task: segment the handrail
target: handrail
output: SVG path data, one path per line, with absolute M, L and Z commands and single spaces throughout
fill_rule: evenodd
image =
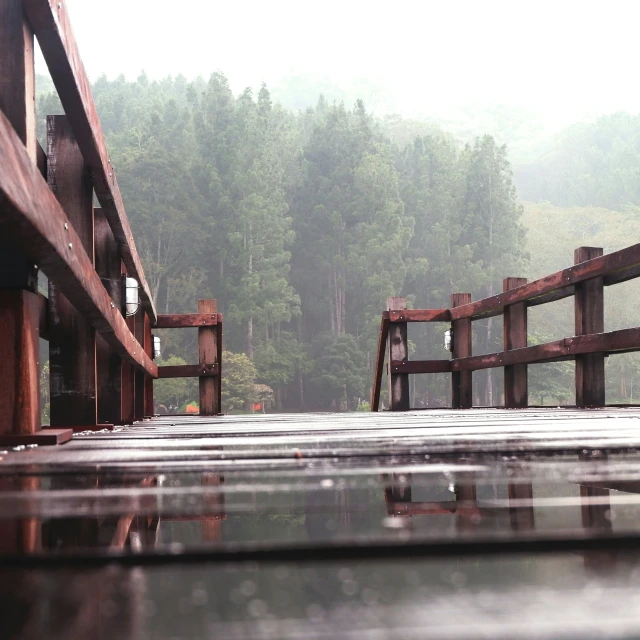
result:
M 152 377 L 157 377 L 157 367 L 133 335 L 127 326 L 120 309 L 111 299 L 67 216 L 29 156 L 24 146 L 4 114 L 0 110 L 0 167 L 11 167 L 11 171 L 5 170 L 0 171 L 0 199 L 2 203 L 3 217 L 0 226 L 3 234 L 20 241 L 25 251 L 60 287 L 69 300 L 87 319 L 117 353 Z
M 524 278 L 508 278 L 504 280 L 502 293 L 472 302 L 470 294 L 452 294 L 451 309 L 404 309 L 404 298 L 390 298 L 388 304 L 398 304 L 381 316 L 387 322 L 386 333 L 394 326 L 405 327 L 397 336 L 406 336 L 406 325 L 413 322 L 448 322 L 453 330 L 453 351 L 451 359 L 409 361 L 394 358 L 389 350 L 388 374 L 396 379 L 413 374 L 452 373 L 452 402 L 455 408 L 468 408 L 472 406 L 471 375 L 475 370 L 505 367 L 505 405 L 510 408 L 528 407 L 527 364 L 576 360 L 576 405 L 581 406 L 604 406 L 604 358 L 610 354 L 640 351 L 640 327 L 604 332 L 603 288 L 640 276 L 640 244 L 636 244 L 603 256 L 601 248 L 581 247 L 574 252 L 575 265 L 529 283 Z M 576 335 L 548 343 L 527 346 L 527 308 L 558 300 L 575 295 Z M 504 351 L 477 356 L 471 354 L 470 330 L 472 321 L 504 314 Z M 371 410 L 378 411 L 385 344 L 381 333 L 373 384 Z M 396 410 L 402 405 L 391 384 L 389 403 L 391 409 Z
M 116 178 L 116 174 L 107 150 L 88 79 L 78 49 L 68 16 L 66 4 L 63 0 L 23 0 L 24 9 L 41 49 L 52 79 L 85 161 L 92 171 L 95 192 L 111 228 L 130 276 L 139 281 L 143 304 L 154 323 L 156 318 L 156 311 L 137 251 Z

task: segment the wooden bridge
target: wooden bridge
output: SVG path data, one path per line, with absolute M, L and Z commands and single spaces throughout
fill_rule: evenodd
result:
M 145 278 L 63 0 L 0 0 L 0 617 L 2 638 L 303 638 L 627 638 L 640 636 L 640 564 L 640 409 L 604 406 L 604 359 L 610 354 L 640 349 L 640 328 L 604 333 L 602 288 L 640 276 L 640 244 L 606 256 L 598 249 L 580 248 L 573 267 L 531 283 L 509 277 L 501 295 L 473 302 L 469 294 L 454 294 L 450 309 L 408 310 L 402 299 L 392 299 L 382 319 L 370 414 L 221 415 L 222 319 L 213 300 L 199 300 L 196 314 L 158 316 Z M 553 409 L 528 407 L 527 365 L 568 359 L 576 360 L 576 408 Z M 576 298 L 576 335 L 544 345 L 527 346 L 527 307 L 570 296 Z M 153 380 L 190 375 L 200 378 L 200 416 L 153 416 Z M 180 367 L 158 367 L 153 360 L 153 329 L 195 327 L 199 334 L 199 363 Z M 67 115 L 48 117 L 46 150 L 36 140 L 33 54 L 36 37 Z M 409 361 L 407 327 L 409 322 L 443 322 L 453 331 L 451 359 Z M 409 374 L 450 373 L 454 408 L 410 411 Z M 472 408 L 472 371 L 504 367 L 506 409 Z M 470 350 L 473 320 L 504 314 L 504 351 L 475 357 Z M 48 339 L 51 365 L 51 426 L 40 424 L 38 342 Z M 386 356 L 389 363 L 390 411 L 377 413 Z M 48 295 L 38 293 L 38 273 L 46 275 Z M 96 4 L 96 16 L 109 7 Z

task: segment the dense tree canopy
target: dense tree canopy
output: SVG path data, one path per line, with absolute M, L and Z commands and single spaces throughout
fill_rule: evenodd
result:
M 351 106 L 319 98 L 315 106 L 294 113 L 273 100 L 266 86 L 234 95 L 225 76 L 217 72 L 207 80 L 186 81 L 184 76 L 151 82 L 143 73 L 136 81 L 98 79 L 93 90 L 152 294 L 160 312 L 194 312 L 197 297 L 214 296 L 225 319 L 225 345 L 243 382 L 226 389 L 237 411 L 256 398 L 255 383 L 273 391 L 274 408 L 296 410 L 355 409 L 368 395 L 379 320 L 388 295 L 405 295 L 411 304 L 423 307 L 448 306 L 450 292 L 471 291 L 475 298 L 496 292 L 504 275 L 520 275 L 527 262 L 524 230 L 506 149 L 487 134 L 463 144 L 430 123 L 374 118 L 360 99 Z M 194 338 L 186 332 L 165 332 L 163 357 L 194 361 Z M 447 387 L 433 376 L 416 378 L 413 387 L 415 404 L 446 400 Z M 424 326 L 410 340 L 418 355 L 442 357 L 440 331 Z M 483 350 L 499 343 L 499 331 L 490 323 L 479 326 L 475 339 Z M 44 90 L 38 99 L 41 112 L 55 113 L 60 110 L 55 98 Z M 477 385 L 477 399 L 483 403 L 495 400 L 491 378 Z M 176 403 L 179 390 L 166 390 Z

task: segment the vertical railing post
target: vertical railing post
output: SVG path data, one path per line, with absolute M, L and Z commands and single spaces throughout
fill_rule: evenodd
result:
M 577 336 L 604 332 L 604 286 L 602 277 L 598 277 L 576 284 L 575 289 L 575 331 Z M 593 407 L 604 406 L 605 400 L 604 353 L 599 353 L 576 356 L 575 365 L 576 403 L 577 407 Z M 574 254 L 574 263 L 578 264 L 603 255 L 603 249 L 596 247 L 579 247 Z
M 145 374 L 144 378 L 145 382 L 144 395 L 145 402 L 144 413 L 144 417 L 150 417 L 154 415 L 153 381 L 152 377 Z M 144 347 L 145 351 L 150 358 L 153 358 L 153 344 L 151 328 L 151 319 L 146 311 L 144 314 Z
M 504 338 L 504 351 L 527 347 L 527 309 L 525 301 L 504 307 L 504 320 L 503 324 Z M 504 386 L 505 408 L 524 408 L 528 406 L 528 368 L 526 364 L 504 366 Z M 513 277 L 503 279 L 503 292 L 527 284 L 527 279 Z
M 135 387 L 134 396 L 134 416 L 136 421 L 144 419 L 146 405 L 145 402 L 145 390 L 146 386 L 145 379 L 145 373 L 136 367 L 134 374 Z M 134 334 L 137 341 L 144 350 L 145 347 L 145 323 L 144 319 L 146 314 L 141 307 L 135 316 L 135 329 Z
M 15 247 L 9 238 L 0 238 L 0 434 L 32 434 L 40 429 L 39 363 L 38 358 L 39 336 L 39 308 L 37 290 L 37 268 L 20 249 Z M 35 111 L 34 39 L 30 26 L 24 18 L 22 0 L 0 0 L 0 107 L 25 145 L 28 153 L 35 165 L 37 158 Z
M 98 411 L 98 422 L 102 424 L 106 423 L 117 424 L 122 423 L 122 401 L 121 397 L 122 389 L 122 362 L 120 357 L 99 334 L 96 334 L 97 405 Z M 118 310 L 122 309 L 121 292 L 121 261 L 119 249 L 107 220 L 100 208 L 95 208 L 94 214 L 95 262 L 96 270 Z
M 133 365 L 123 359 L 121 361 L 121 423 L 126 424 L 132 424 L 135 420 L 135 369 Z M 136 316 L 125 317 L 125 321 L 130 331 L 135 335 Z M 123 262 L 121 262 L 121 274 L 126 275 L 127 271 Z M 122 304 L 124 307 L 124 300 Z
M 389 411 L 405 411 L 410 409 L 409 384 L 409 373 L 392 373 L 390 364 L 394 361 L 408 361 L 408 347 L 407 322 L 394 322 L 389 325 L 388 341 L 389 383 Z M 388 297 L 387 302 L 387 311 L 401 311 L 406 309 L 406 299 L 402 297 Z
M 220 375 L 211 377 L 203 376 L 199 378 L 199 405 L 200 415 L 217 415 L 220 411 L 219 401 L 220 395 Z M 198 332 L 199 364 L 207 364 L 218 363 L 218 334 L 216 325 L 208 327 L 199 327 Z M 198 300 L 198 313 L 217 314 L 217 300 Z
M 69 301 L 55 282 L 49 281 L 50 404 L 51 426 L 87 427 L 97 425 L 95 329 Z M 92 261 L 94 260 L 94 225 L 92 172 L 85 163 L 66 116 L 47 116 L 47 174 L 49 185 L 68 217 L 69 223 L 81 240 L 82 247 L 74 247 L 70 241 L 68 247 L 70 253 L 84 250 Z
M 452 408 L 457 409 L 466 409 L 472 407 L 472 371 L 458 371 L 452 373 Z M 453 351 L 452 355 L 454 359 L 468 357 L 472 355 L 472 334 L 471 332 L 472 322 L 470 318 L 464 318 L 452 322 L 453 338 Z M 451 306 L 452 308 L 471 303 L 471 293 L 455 293 L 451 295 Z

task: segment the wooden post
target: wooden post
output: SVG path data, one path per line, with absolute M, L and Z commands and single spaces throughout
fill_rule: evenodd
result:
M 103 423 L 120 424 L 122 420 L 121 381 L 121 358 L 108 344 L 101 335 L 96 334 L 97 404 L 98 422 Z M 97 208 L 94 213 L 95 263 L 96 270 L 117 308 L 121 309 L 121 260 L 117 244 L 106 218 L 101 209 Z
M 145 375 L 144 402 L 145 403 L 144 412 L 144 417 L 150 417 L 154 415 L 153 381 L 152 377 Z M 153 341 L 151 327 L 151 320 L 148 313 L 144 312 L 144 347 L 145 351 L 149 357 L 153 357 Z
M 410 409 L 409 384 L 409 374 L 405 373 L 397 374 L 389 370 L 389 411 L 405 411 Z M 391 368 L 391 361 L 408 361 L 407 322 L 389 324 L 388 343 L 388 361 Z M 387 302 L 387 311 L 401 311 L 406 309 L 406 299 L 402 297 L 388 297 Z
M 504 351 L 520 348 L 527 346 L 527 310 L 526 303 L 522 302 L 505 307 L 503 328 L 504 334 Z M 528 372 L 526 364 L 504 366 L 504 392 L 506 408 L 524 408 L 528 406 Z M 527 283 L 527 278 L 504 278 L 503 285 L 503 291 L 507 291 Z
M 95 329 L 60 291 L 60 287 L 55 282 L 49 281 L 49 317 L 51 426 L 87 427 L 97 425 Z M 68 217 L 69 223 L 77 233 L 88 256 L 94 258 L 94 232 L 93 189 L 90 169 L 85 163 L 76 143 L 67 116 L 47 116 L 47 173 L 49 185 Z M 69 249 L 73 251 L 71 243 Z
M 472 371 L 462 371 L 460 372 L 452 372 L 452 408 L 457 409 L 466 409 L 472 407 Z M 453 358 L 460 358 L 472 356 L 472 341 L 471 324 L 472 322 L 470 318 L 465 318 L 452 322 L 453 338 Z M 451 308 L 471 303 L 471 293 L 455 293 L 451 295 Z
M 121 365 L 121 423 L 130 424 L 135 421 L 135 369 L 133 365 L 126 361 L 122 360 Z M 125 321 L 131 333 L 135 334 L 136 316 L 126 317 Z M 121 264 L 121 275 L 126 275 L 127 271 L 123 261 Z M 124 307 L 124 301 L 122 303 Z
M 604 332 L 604 298 L 603 277 L 598 277 L 575 285 L 575 331 L 577 336 Z M 600 353 L 576 356 L 575 365 L 576 405 L 580 407 L 592 407 L 605 406 L 604 354 Z M 574 263 L 578 264 L 603 255 L 603 249 L 595 247 L 579 247 L 574 254 Z
M 40 410 L 38 344 L 39 308 L 37 292 L 37 268 L 23 251 L 0 232 L 0 434 L 33 434 L 40 429 Z M 22 0 L 0 0 L 0 108 L 7 118 L 24 144 L 33 162 L 37 162 L 35 113 L 34 37 L 30 26 L 23 16 Z M 0 203 L 0 221 L 2 218 L 2 207 Z
M 220 393 L 221 375 L 210 377 L 200 376 L 199 381 L 199 405 L 200 415 L 216 415 L 220 413 L 219 399 Z M 199 327 L 198 332 L 199 364 L 210 364 L 218 362 L 218 337 L 215 325 L 210 327 Z M 217 314 L 217 300 L 198 300 L 198 313 Z
M 135 387 L 135 394 L 134 405 L 135 409 L 134 416 L 136 421 L 143 420 L 145 413 L 145 391 L 146 385 L 144 372 L 136 368 L 134 373 Z M 135 317 L 135 329 L 134 334 L 139 344 L 144 348 L 145 344 L 145 328 L 144 319 L 146 315 L 141 307 Z

